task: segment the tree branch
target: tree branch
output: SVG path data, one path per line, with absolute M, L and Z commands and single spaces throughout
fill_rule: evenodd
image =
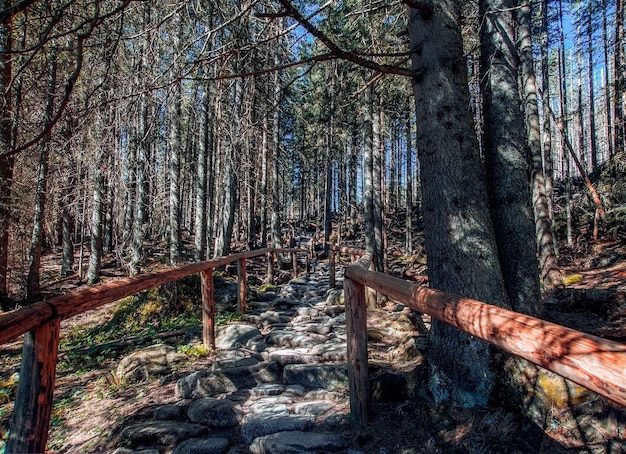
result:
M 346 51 L 342 49 L 333 41 L 316 27 L 308 20 L 291 4 L 290 0 L 277 0 L 284 8 L 287 13 L 300 24 L 312 35 L 319 40 L 338 58 L 354 63 L 359 66 L 373 70 L 382 73 L 399 75 L 407 77 L 415 77 L 420 75 L 413 71 L 391 65 L 380 64 L 368 59 L 364 58 L 359 54 L 353 51 Z

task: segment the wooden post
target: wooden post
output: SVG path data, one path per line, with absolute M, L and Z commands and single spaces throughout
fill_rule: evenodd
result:
M 45 452 L 53 403 L 53 398 L 60 331 L 60 319 L 56 318 L 25 334 L 20 378 L 11 422 L 9 439 L 5 448 L 5 453 L 40 453 Z
M 336 284 L 335 273 L 335 253 L 333 249 L 330 249 L 329 254 L 329 286 L 330 288 L 334 288 Z
M 297 258 L 295 251 L 291 253 L 292 258 L 293 272 L 293 277 L 294 279 L 297 278 L 298 273 L 298 269 Z
M 346 310 L 347 344 L 349 390 L 350 410 L 353 428 L 359 430 L 364 428 L 368 419 L 370 404 L 370 394 L 368 376 L 367 337 L 367 322 L 365 298 L 365 287 L 360 283 L 344 277 L 344 291 Z
M 203 343 L 205 347 L 215 350 L 215 303 L 214 292 L 213 269 L 210 268 L 200 273 L 201 281 L 202 312 L 202 316 L 203 328 L 202 326 Z
M 274 282 L 274 253 L 272 252 L 268 252 L 267 255 L 267 284 L 271 286 Z
M 239 287 L 238 298 L 238 314 L 245 314 L 247 310 L 246 303 L 247 284 L 246 261 L 245 257 L 238 260 L 238 268 L 237 266 L 238 274 L 238 283 Z

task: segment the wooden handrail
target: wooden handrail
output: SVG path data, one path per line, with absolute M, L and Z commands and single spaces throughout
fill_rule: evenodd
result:
M 135 277 L 118 280 L 35 303 L 6 314 L 0 314 L 0 345 L 25 334 L 21 371 L 11 423 L 10 436 L 4 451 L 8 454 L 12 452 L 33 453 L 45 451 L 53 402 L 53 396 L 61 321 L 87 311 L 148 289 L 181 279 L 194 274 L 200 274 L 203 321 L 203 340 L 205 345 L 215 347 L 215 308 L 213 282 L 213 269 L 234 262 L 238 262 L 238 310 L 243 313 L 246 309 L 246 259 L 267 255 L 271 260 L 274 253 L 291 253 L 294 260 L 294 275 L 297 270 L 295 253 L 307 253 L 307 270 L 309 265 L 309 250 L 296 248 L 264 248 L 167 269 Z
M 364 306 L 359 301 L 364 298 L 365 287 L 371 288 L 399 302 L 499 347 L 506 352 L 516 355 L 596 392 L 622 406 L 626 406 L 626 345 L 581 332 L 553 323 L 471 299 L 432 289 L 382 273 L 367 270 L 370 254 L 366 254 L 362 259 L 346 268 L 344 276 L 346 311 L 363 311 L 363 314 L 347 314 L 347 320 L 361 320 L 360 325 L 348 324 L 348 361 L 357 363 L 356 369 L 349 374 L 350 381 L 359 382 L 350 386 L 357 390 L 367 389 L 367 367 L 362 367 L 363 355 L 367 358 L 367 327 L 365 323 Z M 353 424 L 359 428 L 365 425 L 367 418 L 367 409 L 363 410 L 361 403 L 353 410 L 351 397 L 351 412 L 354 416 Z M 370 399 L 361 394 L 358 399 Z

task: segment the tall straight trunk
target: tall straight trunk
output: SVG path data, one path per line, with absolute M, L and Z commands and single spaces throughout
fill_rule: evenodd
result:
M 29 256 L 29 269 L 26 287 L 26 300 L 33 300 L 39 297 L 41 293 L 40 282 L 40 273 L 42 249 L 44 233 L 44 214 L 47 198 L 47 184 L 51 138 L 48 133 L 43 139 L 40 145 L 40 151 L 38 172 L 34 206 L 33 227 Z M 57 60 L 56 49 L 52 48 L 47 55 L 47 80 L 44 122 L 43 126 L 44 130 L 48 128 L 52 120 L 57 71 Z
M 12 49 L 11 32 L 12 19 L 10 15 L 0 25 L 0 164 L 0 309 L 8 310 L 9 306 L 7 302 L 9 291 L 8 282 L 9 232 L 11 216 L 11 192 L 13 176 L 14 160 L 13 156 L 4 154 L 12 149 L 13 145 L 12 131 L 13 117 L 13 101 L 11 96 L 12 62 L 14 57 L 11 53 Z M 0 0 L 0 9 L 4 11 L 8 9 L 12 2 L 8 0 Z
M 539 116 L 537 83 L 533 66 L 531 28 L 531 9 L 530 0 L 521 0 L 517 14 L 520 55 L 520 71 L 524 101 L 524 109 L 526 120 L 527 139 L 530 150 L 531 160 L 531 181 L 532 201 L 535 223 L 535 234 L 541 281 L 544 286 L 550 288 L 560 283 L 560 275 L 557 269 L 557 263 L 555 241 L 550 214 L 550 208 L 546 190 L 541 147 L 541 126 Z
M 194 234 L 194 257 L 196 261 L 200 261 L 206 257 L 207 241 L 206 242 L 207 220 L 207 191 L 208 177 L 207 164 L 208 166 L 209 114 L 210 106 L 209 88 L 207 84 L 203 89 L 202 109 L 200 115 L 200 121 L 199 128 L 200 136 L 198 142 L 198 146 L 196 176 L 196 203 Z
M 180 165 L 180 159 L 182 143 L 181 134 L 181 119 L 182 111 L 181 100 L 182 92 L 179 80 L 175 85 L 173 92 L 173 107 L 170 113 L 169 138 L 169 244 L 169 261 L 170 265 L 176 265 L 180 262 L 181 244 L 181 199 L 180 178 L 181 174 Z
M 329 242 L 332 226 L 332 221 L 331 217 L 332 211 L 331 207 L 333 188 L 333 179 L 332 177 L 334 161 L 333 156 L 334 129 L 335 75 L 335 67 L 333 64 L 330 85 L 330 91 L 329 95 L 330 99 L 329 116 L 326 134 L 327 134 L 326 141 L 325 179 L 324 190 L 325 190 L 324 205 L 324 232 L 325 254 L 328 255 L 329 251 Z
M 231 125 L 232 130 L 231 135 L 230 149 L 223 158 L 224 162 L 223 171 L 224 191 L 221 229 L 216 241 L 216 245 L 214 253 L 216 257 L 227 255 L 230 253 L 237 204 L 237 195 L 238 177 L 235 162 L 241 156 L 241 118 L 243 99 L 243 80 L 237 79 L 231 84 L 231 94 L 230 98 L 233 106 Z
M 625 52 L 626 42 L 624 28 L 625 11 L 624 6 L 624 0 L 615 0 L 615 40 L 613 70 L 614 96 L 614 143 L 613 150 L 625 150 L 626 140 L 626 50 Z
M 376 92 L 374 86 L 372 89 L 372 95 L 374 99 L 374 114 L 372 126 L 372 131 L 373 165 L 372 169 L 373 189 L 373 220 L 375 247 L 374 251 L 378 269 L 382 271 L 386 270 L 385 249 L 385 236 L 383 227 L 384 223 L 384 195 L 385 181 L 383 143 L 382 135 L 383 133 L 383 120 L 382 105 Z
M 455 0 L 441 0 L 419 10 L 411 8 L 409 29 L 412 52 L 412 68 L 419 75 L 412 79 L 418 129 L 416 139 L 420 168 L 424 223 L 430 285 L 434 288 L 470 297 L 500 306 L 508 306 L 489 209 L 484 169 L 469 107 L 469 93 L 466 68 L 462 44 L 459 5 Z M 462 407 L 486 405 L 495 382 L 489 345 L 441 322 L 433 321 L 429 336 L 429 378 L 427 386 L 436 405 L 450 403 Z
M 280 139 L 280 106 L 281 94 L 280 71 L 274 72 L 273 89 L 273 106 L 274 108 L 272 118 L 272 177 L 271 181 L 272 187 L 272 201 L 271 230 L 272 246 L 278 248 L 282 246 L 281 223 L 281 210 L 279 185 Z M 280 61 L 277 49 L 274 58 L 274 62 L 277 67 Z M 278 255 L 279 265 L 282 265 L 283 259 L 282 255 Z
M 348 159 L 349 173 L 348 178 L 349 184 L 348 194 L 349 218 L 352 222 L 356 219 L 357 209 L 357 169 L 358 159 L 357 155 L 358 145 L 358 134 L 353 130 L 357 127 L 353 125 L 353 129 L 350 134 L 351 145 Z
M 148 137 L 148 106 L 147 93 L 142 93 L 139 99 L 139 114 L 138 123 L 135 130 L 136 158 L 136 193 L 134 221 L 132 239 L 132 252 L 129 266 L 131 276 L 140 273 L 140 267 L 144 259 L 143 243 L 145 238 L 146 210 L 149 188 L 146 176 Z M 140 42 L 140 54 L 139 67 L 137 71 L 137 86 L 141 85 L 145 78 L 145 73 L 148 69 L 148 49 L 150 45 L 150 33 Z M 147 30 L 150 22 L 150 3 L 145 3 L 143 7 L 143 26 Z
M 412 160 L 413 156 L 412 149 L 412 136 L 411 119 L 410 98 L 407 96 L 407 104 L 405 114 L 406 154 L 405 170 L 406 176 L 405 190 L 406 208 L 406 222 L 405 226 L 406 230 L 405 241 L 405 253 L 408 255 L 412 254 L 413 249 L 412 245 L 413 241 L 412 233 L 413 227 L 413 182 L 412 184 L 413 177 Z
M 62 247 L 61 277 L 66 277 L 72 273 L 74 262 L 74 253 L 73 228 L 74 220 L 71 212 L 70 205 L 73 199 L 71 189 L 75 187 L 76 183 L 76 177 L 73 159 L 70 157 L 68 160 L 67 168 L 65 169 L 62 193 L 59 201 L 61 212 L 61 225 Z M 71 151 L 67 145 L 65 151 L 68 156 Z M 70 128 L 68 125 L 68 139 L 70 134 Z
M 607 0 L 601 0 L 602 8 L 603 12 L 602 17 L 602 31 L 603 53 L 603 63 L 605 76 L 604 89 L 605 119 L 605 133 L 607 145 L 607 158 L 610 159 L 613 157 L 614 153 L 613 129 L 612 124 L 613 119 L 612 112 L 611 84 L 609 82 L 609 53 L 608 10 Z
M 260 187 L 260 237 L 260 247 L 263 248 L 267 247 L 267 239 L 268 231 L 267 227 L 268 221 L 268 170 L 269 150 L 267 136 L 267 123 L 263 128 L 262 132 L 261 153 L 261 164 Z
M 539 2 L 541 10 L 540 12 L 541 22 L 541 40 L 540 45 L 541 49 L 542 95 L 543 124 L 542 137 L 543 173 L 544 173 L 545 189 L 549 215 L 551 221 L 552 229 L 555 235 L 554 226 L 554 212 L 553 208 L 554 192 L 553 186 L 554 166 L 551 120 L 549 113 L 551 92 L 550 85 L 550 73 L 549 46 L 550 42 L 548 10 L 548 0 L 543 0 Z M 556 247 L 557 242 L 555 237 L 555 254 L 559 253 Z
M 599 171 L 597 140 L 595 117 L 595 96 L 593 78 L 594 65 L 593 48 L 593 32 L 591 20 L 592 16 L 591 5 L 587 12 L 587 22 L 586 26 L 587 36 L 587 64 L 588 68 L 587 75 L 587 85 L 589 109 L 587 118 L 589 133 L 589 145 L 590 162 L 591 166 L 590 170 L 592 174 L 596 175 Z
M 92 168 L 93 195 L 92 204 L 91 235 L 89 265 L 87 273 L 87 280 L 90 285 L 99 282 L 103 250 L 102 249 L 102 218 L 104 203 L 103 204 L 104 194 L 104 176 L 102 168 L 104 163 L 104 152 L 101 146 L 97 146 L 95 150 L 96 156 Z
M 365 137 L 364 152 L 364 192 L 363 196 L 364 210 L 364 221 L 365 247 L 368 252 L 375 254 L 376 250 L 376 245 L 374 225 L 374 177 L 373 173 L 374 161 L 373 122 L 374 120 L 374 107 L 373 98 L 370 94 L 367 101 L 366 114 L 364 121 L 364 133 Z
M 484 135 L 484 151 L 492 218 L 494 225 L 500 263 L 510 303 L 515 311 L 537 315 L 541 312 L 541 299 L 538 278 L 534 218 L 531 206 L 530 185 L 528 178 L 529 156 L 523 115 L 519 107 L 520 101 L 518 86 L 518 54 L 515 44 L 514 0 L 481 0 L 479 4 L 480 17 L 483 18 L 481 32 L 481 87 L 483 95 Z

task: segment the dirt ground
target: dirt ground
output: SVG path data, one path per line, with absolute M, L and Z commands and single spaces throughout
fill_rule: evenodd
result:
M 565 423 L 546 434 L 535 425 L 511 409 L 499 404 L 486 409 L 465 411 L 433 407 L 426 396 L 417 391 L 414 395 L 373 403 L 370 423 L 364 432 L 352 433 L 348 418 L 319 421 L 325 428 L 340 432 L 352 441 L 351 452 L 367 454 L 468 453 L 573 453 L 626 452 L 626 444 L 618 440 L 586 446 L 576 445 L 580 434 L 569 433 Z M 56 404 L 52 419 L 49 445 L 51 452 L 109 452 L 115 447 L 123 427 L 149 414 L 156 405 L 175 402 L 174 389 L 176 379 L 194 368 L 210 363 L 210 357 L 202 357 L 166 378 L 148 380 L 131 387 L 117 383 L 112 372 L 117 364 L 115 358 L 101 357 L 98 368 L 60 370 L 57 381 Z M 626 247 L 619 244 L 606 243 L 596 246 L 584 256 L 571 254 L 561 268 L 565 285 L 546 294 L 546 319 L 586 332 L 622 342 L 626 342 Z M 19 370 L 19 341 L 0 347 L 0 388 L 7 389 L 13 373 Z M 62 329 L 69 330 L 92 325 L 112 315 L 114 303 L 74 319 Z M 617 426 L 617 434 L 626 424 L 624 411 L 601 399 L 594 399 L 594 410 L 612 414 Z M 10 396 L 0 395 L 0 439 L 6 439 L 12 405 Z M 384 357 L 389 344 L 372 342 L 370 358 Z M 421 361 L 418 357 L 410 367 L 416 367 L 415 377 L 422 377 Z M 60 281 L 56 285 L 66 291 L 75 285 L 67 281 Z M 398 364 L 380 361 L 380 368 L 398 368 Z

